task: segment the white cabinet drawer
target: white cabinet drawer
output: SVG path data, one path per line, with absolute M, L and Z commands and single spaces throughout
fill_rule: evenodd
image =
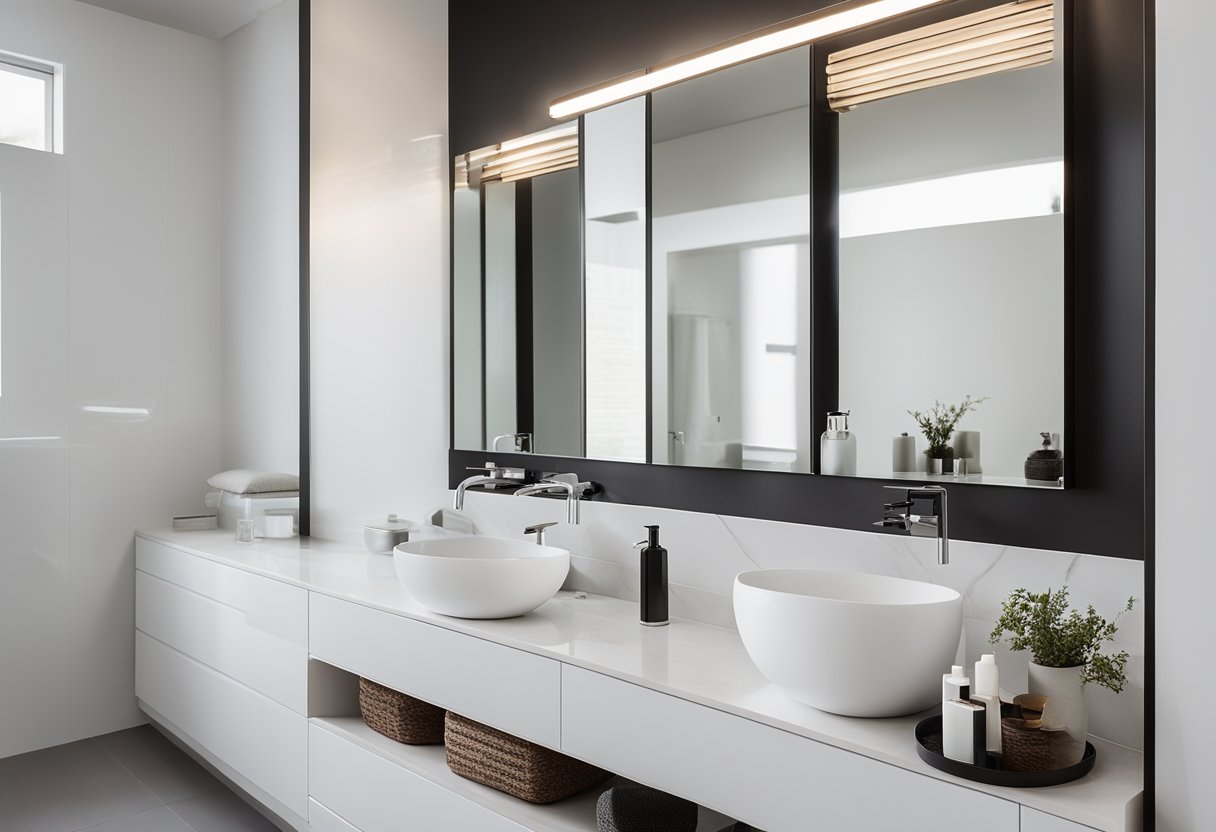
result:
M 307 693 L 307 594 L 305 590 L 178 552 L 177 558 L 187 563 L 188 569 L 173 571 L 191 583 L 184 586 L 139 570 L 136 574 L 136 628 L 305 716 Z
M 1021 810 L 1021 832 L 1095 832 L 1092 827 L 1079 824 L 1023 806 Z
M 303 818 L 307 812 L 307 720 L 265 697 L 141 633 L 136 633 L 136 696 L 188 735 L 191 740 Z
M 313 657 L 512 734 L 557 749 L 560 742 L 561 663 L 431 625 L 313 593 L 310 602 L 310 650 Z
M 918 774 L 722 712 L 578 668 L 566 667 L 563 672 L 562 750 L 640 782 L 690 799 L 771 832 L 805 832 L 811 828 L 840 832 L 890 830 L 905 832 L 939 832 L 953 818 L 967 818 L 967 826 L 989 832 L 1019 832 L 1019 805 Z
M 403 830 L 466 830 L 478 832 L 525 832 L 525 828 L 414 773 L 315 725 L 309 727 L 309 790 L 315 805 L 319 803 L 363 832 L 399 832 Z M 326 829 L 312 821 L 314 828 Z
M 308 819 L 311 832 L 361 832 L 356 828 L 314 799 L 310 798 Z

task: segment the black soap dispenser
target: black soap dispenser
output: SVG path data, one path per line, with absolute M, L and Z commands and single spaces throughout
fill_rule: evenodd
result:
M 647 525 L 648 539 L 635 544 L 635 548 L 642 548 L 640 559 L 640 623 L 646 626 L 664 626 L 669 623 L 668 606 L 668 575 L 667 550 L 659 545 L 659 525 Z

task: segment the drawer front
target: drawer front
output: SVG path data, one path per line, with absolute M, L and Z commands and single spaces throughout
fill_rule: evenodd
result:
M 439 627 L 313 593 L 310 602 L 310 651 L 315 658 L 523 738 L 556 749 L 560 742 L 561 663 Z
M 356 828 L 314 799 L 310 798 L 309 803 L 309 813 L 308 818 L 310 830 L 314 832 L 361 832 Z
M 1019 832 L 1019 805 L 877 761 L 722 712 L 578 668 L 564 668 L 562 750 L 640 782 L 689 799 L 772 832 L 805 832 L 809 829 L 866 832 L 897 829 L 901 832 L 939 832 L 951 817 L 966 818 L 968 827 L 994 832 Z
M 480 832 L 524 832 L 525 828 L 409 771 L 318 726 L 309 726 L 309 789 L 315 805 L 320 803 L 363 832 L 399 832 L 404 829 L 429 830 L 466 830 Z
M 1079 824 L 1023 806 L 1021 810 L 1021 832 L 1096 832 L 1092 827 Z
M 188 735 L 193 741 L 303 818 L 307 812 L 307 719 L 145 635 L 136 632 L 136 696 Z
M 205 594 L 142 571 L 136 573 L 136 628 L 198 661 L 258 691 L 304 716 L 307 696 L 307 591 L 181 553 L 179 557 L 201 563 L 207 576 L 206 587 L 194 582 Z

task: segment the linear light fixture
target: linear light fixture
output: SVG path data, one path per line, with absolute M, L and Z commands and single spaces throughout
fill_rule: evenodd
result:
M 750 60 L 806 44 L 822 38 L 944 2 L 947 0 L 852 0 L 820 11 L 798 17 L 677 59 L 659 64 L 602 84 L 583 89 L 553 101 L 550 106 L 550 116 L 555 119 L 570 117 L 638 96 L 686 80 Z
M 830 54 L 827 61 L 828 101 L 834 112 L 845 112 L 858 105 L 953 82 L 1000 72 L 1051 63 L 1054 55 L 1055 23 L 1053 0 L 1022 0 L 877 40 Z
M 481 182 L 497 181 L 510 182 L 576 167 L 579 163 L 579 125 L 574 123 L 531 134 L 457 156 L 454 168 L 454 189 L 469 188 L 472 179 Z
M 150 409 L 142 407 L 113 406 L 101 405 L 87 405 L 80 408 L 83 412 L 99 414 L 125 416 L 147 417 L 150 416 Z

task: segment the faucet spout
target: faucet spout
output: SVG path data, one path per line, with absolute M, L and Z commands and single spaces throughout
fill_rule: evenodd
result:
M 913 536 L 922 537 L 934 537 L 937 541 L 937 558 L 939 565 L 949 565 L 949 543 L 947 501 L 947 492 L 943 486 L 926 486 L 906 488 L 895 486 L 886 487 L 906 491 L 906 500 L 898 503 L 885 504 L 883 519 L 874 523 L 875 526 L 896 528 Z M 931 501 L 930 513 L 921 515 L 911 514 L 911 509 L 916 499 Z
M 580 524 L 580 488 L 574 484 L 563 479 L 550 478 L 534 484 L 522 487 L 515 492 L 515 496 L 525 496 L 549 493 L 560 493 L 564 494 L 567 506 L 567 522 L 573 525 Z

